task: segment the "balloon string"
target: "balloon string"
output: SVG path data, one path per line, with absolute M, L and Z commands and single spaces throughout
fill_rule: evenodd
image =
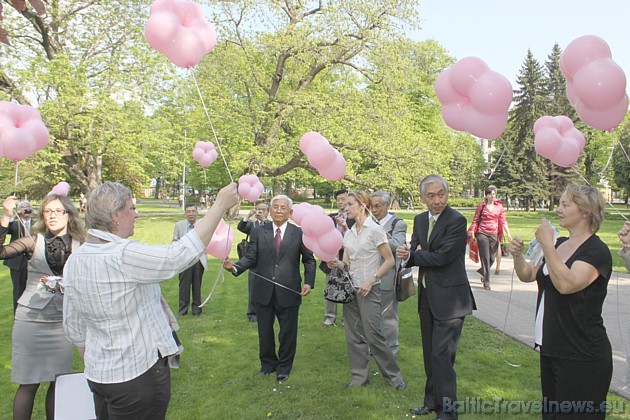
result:
M 498 166 L 499 165 L 506 150 L 506 145 L 504 140 L 502 139 L 501 138 L 501 142 L 503 146 L 503 149 L 494 167 L 490 172 L 488 179 L 489 180 L 491 179 Z
M 613 205 L 611 199 L 607 199 L 606 202 L 609 206 L 625 220 L 628 221 L 627 217 L 618 209 Z M 571 167 L 584 181 L 587 185 L 592 186 L 588 180 L 579 172 L 575 166 Z
M 204 307 L 204 306 L 210 299 L 214 292 L 220 278 L 224 278 L 223 273 L 223 271 L 221 267 L 219 267 L 219 270 L 216 278 L 212 288 L 208 296 L 201 305 L 199 305 L 200 308 Z
M 514 275 L 515 271 L 513 268 L 512 273 L 509 296 L 508 297 L 508 303 L 505 316 L 500 343 L 500 347 L 499 351 L 504 362 L 508 365 L 512 367 L 516 367 L 517 368 L 522 366 L 520 364 L 516 364 L 509 362 L 505 356 L 505 352 L 504 344 L 506 336 L 506 332 L 508 320 L 509 311 L 510 309 L 513 292 L 514 286 Z
M 628 161 L 629 162 L 630 162 L 630 158 L 623 145 L 619 136 L 617 139 L 620 147 L 623 153 Z
M 222 150 L 221 144 L 216 133 L 212 122 L 207 108 L 203 97 L 196 79 L 194 71 L 191 70 L 190 74 L 191 74 L 194 81 L 195 85 L 206 115 L 210 125 L 215 141 L 217 144 L 223 161 L 229 176 L 232 182 L 234 182 L 234 178 L 233 178 Z
M 19 162 L 16 162 L 15 169 L 14 185 L 14 189 L 17 190 L 17 186 L 19 177 Z
M 611 150 L 607 161 L 604 167 L 597 175 L 601 178 L 608 167 L 612 159 L 615 147 L 616 140 L 614 132 L 611 132 L 612 141 Z
M 250 271 L 250 273 L 266 281 L 290 291 L 296 294 L 301 295 L 301 292 L 296 291 L 286 286 L 276 282 L 261 275 L 257 273 Z M 238 265 L 234 264 L 235 267 L 238 267 Z

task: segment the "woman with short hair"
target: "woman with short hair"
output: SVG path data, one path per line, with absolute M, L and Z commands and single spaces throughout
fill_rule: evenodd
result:
M 602 310 L 612 269 L 612 256 L 607 246 L 596 234 L 603 222 L 605 201 L 596 187 L 569 185 L 563 193 L 556 211 L 559 219 L 559 225 L 569 231 L 569 237 L 561 237 L 554 241 L 555 229 L 547 219 L 543 219 L 535 234 L 542 253 L 543 260 L 526 261 L 522 253 L 524 245 L 520 238 L 513 238 L 510 246 L 517 275 L 522 282 L 537 282 L 538 292 L 535 331 L 535 345 L 540 348 L 540 360 L 542 395 L 545 402 L 543 418 L 554 418 L 560 414 L 575 418 L 603 419 L 605 415 L 605 403 L 612 375 L 612 349 L 603 323 Z M 580 404 L 589 404 L 597 410 L 586 416 L 585 412 L 578 411 Z M 562 407 L 567 407 L 572 411 L 564 412 Z
M 86 219 L 89 229 L 86 243 L 67 262 L 65 273 L 64 327 L 68 337 L 77 347 L 85 362 L 85 374 L 94 396 L 96 415 L 98 419 L 164 419 L 170 399 L 170 373 L 167 358 L 179 351 L 161 301 L 160 281 L 169 279 L 197 262 L 203 253 L 224 213 L 238 202 L 236 184 L 232 183 L 220 191 L 215 204 L 187 235 L 169 245 L 147 245 L 128 239 L 134 232 L 134 223 L 138 215 L 134 205 L 131 191 L 121 183 L 105 182 L 92 192 L 86 205 Z

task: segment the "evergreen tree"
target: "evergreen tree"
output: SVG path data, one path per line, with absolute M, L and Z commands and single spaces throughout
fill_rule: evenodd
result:
M 539 117 L 544 115 L 546 99 L 545 82 L 542 67 L 529 49 L 517 79 L 518 87 L 515 91 L 514 105 L 510 112 L 507 129 L 503 137 L 506 149 L 494 175 L 495 183 L 500 187 L 507 187 L 505 192 L 517 196 L 527 211 L 532 206 L 536 209 L 538 200 L 548 198 L 548 190 L 547 171 L 544 161 L 536 152 L 534 148 L 534 141 L 532 129 L 535 122 Z M 496 155 L 503 153 L 502 149 L 497 148 Z

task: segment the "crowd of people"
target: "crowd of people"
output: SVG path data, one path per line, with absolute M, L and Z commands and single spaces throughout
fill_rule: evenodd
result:
M 407 224 L 392 211 L 390 193 L 341 190 L 334 193 L 338 211 L 330 215 L 344 242 L 337 258 L 319 264 L 329 282 L 332 269 L 348 269 L 357 298 L 342 305 L 350 380 L 347 387 L 362 387 L 370 383 L 369 364 L 372 357 L 386 383 L 401 392 L 407 387 L 399 365 L 397 273 L 401 267 L 418 269 L 418 311 L 426 381 L 421 403 L 409 411 L 418 416 L 433 414 L 439 419 L 457 418 L 459 414 L 444 403 L 457 400 L 457 376 L 454 365 L 464 321 L 477 308 L 465 266 L 467 243 L 478 241 L 481 266 L 479 272 L 485 289 L 490 290 L 490 274 L 503 238 L 507 238 L 519 280 L 538 284 L 534 346 L 540 349 L 541 396 L 547 402 L 586 401 L 599 405 L 605 402 L 612 375 L 612 349 L 603 324 L 602 309 L 612 269 L 612 254 L 597 235 L 604 218 L 604 200 L 597 188 L 568 185 L 556 209 L 560 225 L 570 236 L 557 238 L 557 231 L 546 218 L 539 224 L 526 260 L 524 239 L 511 236 L 505 212 L 495 186 L 488 186 L 469 227 L 465 216 L 448 205 L 449 187 L 444 178 L 434 174 L 422 179 L 418 194 L 428 210 L 415 216 L 408 241 Z M 54 418 L 55 376 L 72 372 L 73 346 L 83 359 L 86 380 L 93 395 L 97 419 L 165 418 L 171 396 L 170 367 L 182 348 L 175 330 L 176 318 L 161 293 L 160 283 L 179 274 L 178 317 L 201 314 L 201 283 L 207 264 L 205 249 L 224 214 L 239 202 L 235 183 L 224 187 L 201 219 L 194 204 L 185 204 L 185 219 L 175 225 L 172 244 L 152 246 L 131 240 L 137 215 L 135 195 L 121 183 L 105 182 L 81 200 L 78 210 L 64 195 L 50 194 L 43 199 L 37 222 L 31 204 L 11 195 L 4 200 L 0 231 L 0 256 L 10 268 L 14 289 L 11 381 L 19 385 L 13 403 L 14 419 L 30 419 L 39 385 L 48 383 L 45 406 L 47 418 Z M 274 374 L 279 382 L 289 380 L 297 351 L 299 308 L 314 287 L 317 267 L 313 253 L 304 245 L 301 228 L 291 221 L 293 199 L 279 194 L 268 203 L 260 202 L 237 225 L 247 236 L 247 246 L 238 261 L 223 260 L 223 268 L 237 277 L 248 270 L 247 319 L 258 324 L 259 375 Z M 630 272 L 630 222 L 625 222 L 618 234 L 621 244 L 619 255 Z M 336 325 L 339 304 L 327 301 L 322 328 Z M 547 404 L 542 418 L 558 418 L 561 405 Z M 279 325 L 278 343 L 274 329 L 276 319 Z M 604 418 L 605 413 L 598 413 L 588 418 Z M 84 213 L 87 230 L 79 214 Z

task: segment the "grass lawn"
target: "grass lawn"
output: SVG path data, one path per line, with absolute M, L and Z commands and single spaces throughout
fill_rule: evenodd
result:
M 172 371 L 172 397 L 168 414 L 168 419 L 254 419 L 399 418 L 411 418 L 408 408 L 422 405 L 424 378 L 416 299 L 400 303 L 400 345 L 399 363 L 408 386 L 407 390 L 398 392 L 385 384 L 373 362 L 371 385 L 361 389 L 344 389 L 350 378 L 343 327 L 320 329 L 324 308 L 322 289 L 325 276 L 318 272 L 315 290 L 304 299 L 300 311 L 298 349 L 293 371 L 289 380 L 279 385 L 272 375 L 261 377 L 253 376 L 259 368 L 256 325 L 247 321 L 247 275 L 219 277 L 219 283 L 201 318 L 189 316 L 180 318 L 181 329 L 178 333 L 185 347 L 180 369 Z M 515 342 L 471 316 L 465 322 L 456 365 L 460 400 L 478 398 L 493 405 L 505 401 L 539 402 L 540 397 L 538 354 L 528 347 Z M 5 266 L 0 267 L 0 348 L 0 418 L 10 418 L 12 401 L 17 386 L 10 383 L 12 310 L 10 276 Z M 150 243 L 170 243 L 175 222 L 182 219 L 183 215 L 142 217 L 137 220 L 135 238 Z M 541 215 L 517 213 L 510 213 L 508 217 L 514 234 L 530 239 Z M 538 419 L 540 414 L 519 412 L 461 415 L 466 419 L 502 418 Z M 204 277 L 203 297 L 207 297 L 219 271 L 219 262 L 210 257 L 210 266 Z M 630 402 L 611 394 L 609 399 L 618 410 L 611 418 L 630 418 Z M 162 283 L 163 292 L 173 308 L 177 306 L 177 277 Z M 614 234 L 621 224 L 621 217 L 604 226 L 602 238 L 614 246 Z M 36 401 L 33 419 L 44 419 L 42 389 Z M 74 370 L 82 370 L 80 359 L 75 357 Z M 401 213 L 410 223 L 415 213 Z M 236 243 L 244 235 L 237 232 Z

